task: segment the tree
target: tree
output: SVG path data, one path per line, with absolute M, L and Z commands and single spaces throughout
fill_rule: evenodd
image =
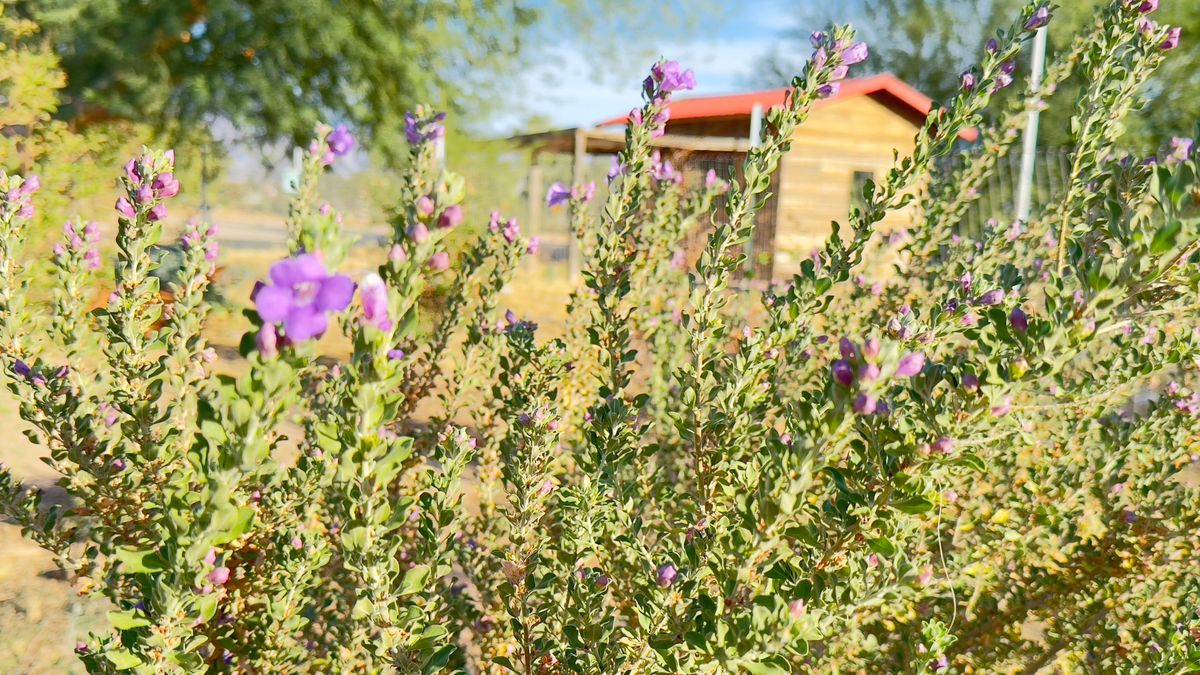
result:
M 785 73 L 792 73 L 811 51 L 807 45 L 810 32 L 832 21 L 852 21 L 871 46 L 871 58 L 863 64 L 869 72 L 891 72 L 937 100 L 944 100 L 960 86 L 956 68 L 971 63 L 989 38 L 1026 0 L 876 0 L 824 9 L 801 3 L 797 25 L 786 34 L 782 44 L 762 64 L 771 84 L 778 84 Z M 1144 150 L 1154 149 L 1176 135 L 1190 135 L 1200 115 L 1200 81 L 1193 76 L 1200 63 L 1200 3 L 1167 0 L 1153 16 L 1156 21 L 1184 27 L 1184 43 L 1145 89 L 1149 104 L 1130 120 L 1126 144 Z M 1110 0 L 1081 0 L 1059 3 L 1049 30 L 1049 55 L 1066 48 L 1077 29 L 1093 21 L 1098 8 Z M 1071 103 L 1080 85 L 1076 77 L 1063 86 L 1045 115 L 1041 140 L 1044 145 L 1064 145 L 1068 142 Z
M 628 0 L 537 2 L 530 0 L 181 0 L 175 3 L 146 0 L 25 0 L 16 6 L 26 16 L 40 23 L 60 54 L 68 79 L 65 115 L 78 125 L 111 118 L 147 120 L 170 140 L 193 132 L 221 117 L 255 140 L 304 139 L 320 118 L 347 121 L 389 159 L 397 158 L 404 139 L 403 113 L 419 101 L 460 112 L 470 112 L 502 88 L 500 76 L 536 54 L 541 28 L 551 26 L 565 35 L 594 32 L 608 25 L 602 18 L 620 16 L 627 26 L 662 26 L 662 22 L 637 22 L 635 17 L 652 12 Z M 666 6 L 682 13 L 674 1 Z

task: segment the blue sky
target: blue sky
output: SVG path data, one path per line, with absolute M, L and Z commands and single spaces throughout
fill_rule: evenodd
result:
M 524 110 L 497 116 L 492 123 L 497 130 L 510 131 L 532 115 L 548 118 L 553 127 L 590 126 L 601 119 L 625 112 L 639 101 L 639 82 L 651 63 L 660 55 L 675 59 L 696 72 L 698 86 L 690 95 L 705 95 L 744 91 L 755 87 L 754 74 L 755 64 L 779 45 L 785 32 L 798 23 L 797 0 L 754 0 L 743 2 L 712 3 L 717 8 L 698 19 L 698 26 L 661 38 L 644 35 L 632 40 L 617 39 L 617 50 L 628 56 L 612 67 L 598 68 L 594 51 L 589 51 L 588 45 L 570 42 L 547 46 L 538 63 L 524 72 L 516 83 Z

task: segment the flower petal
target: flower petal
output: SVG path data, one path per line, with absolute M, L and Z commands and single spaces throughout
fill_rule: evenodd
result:
M 349 305 L 355 290 L 355 285 L 350 277 L 343 275 L 335 275 L 327 278 L 322 281 L 313 304 L 317 309 L 325 311 L 341 311 Z
M 291 287 L 304 282 L 323 280 L 328 274 L 323 263 L 315 254 L 302 254 L 293 258 L 288 258 L 277 262 L 270 268 L 270 277 L 275 284 L 280 286 Z
M 284 321 L 284 326 L 287 338 L 294 342 L 298 342 L 321 336 L 327 328 L 328 324 L 325 314 L 311 305 L 292 308 Z
M 285 319 L 292 305 L 294 297 L 291 289 L 286 287 L 266 285 L 259 288 L 255 294 L 254 299 L 256 310 L 262 320 L 267 323 L 274 323 Z

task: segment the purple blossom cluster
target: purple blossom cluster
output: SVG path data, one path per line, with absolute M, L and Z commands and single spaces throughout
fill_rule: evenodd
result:
M 882 345 L 878 338 L 868 338 L 860 346 L 845 336 L 839 340 L 840 358 L 834 361 L 831 366 L 832 376 L 836 384 L 845 389 L 852 389 L 857 384 L 870 386 L 880 380 L 883 374 L 879 361 Z M 923 352 L 906 352 L 896 364 L 891 376 L 897 378 L 910 378 L 919 374 L 924 368 L 926 359 Z M 878 400 L 873 394 L 863 391 L 854 398 L 852 405 L 854 411 L 861 415 L 879 414 L 887 415 L 890 411 L 886 402 Z
M 155 174 L 154 158 L 147 156 L 131 159 L 124 165 L 124 179 L 127 195 L 119 197 L 114 208 L 123 219 L 133 220 L 143 213 L 149 222 L 162 221 L 167 215 L 166 200 L 178 194 L 181 185 L 173 173 L 175 154 L 173 150 L 164 152 L 165 168 Z
M 831 72 L 831 81 L 818 88 L 818 93 L 823 99 L 835 96 L 840 90 L 841 83 L 849 74 L 849 68 L 866 60 L 869 55 L 868 45 L 864 42 L 855 43 L 845 39 L 835 39 L 826 33 L 818 31 L 813 33 L 810 38 L 814 50 L 810 64 L 813 71 L 821 71 L 832 59 L 836 64 Z
M 1182 27 L 1176 26 L 1167 28 L 1165 37 L 1160 45 L 1161 51 L 1170 51 L 1179 47 L 1182 37 Z M 1156 11 L 1159 6 L 1159 0 L 1129 0 L 1129 6 L 1135 7 L 1140 14 L 1147 15 Z M 1149 38 L 1154 38 L 1158 33 L 1159 28 L 1158 24 L 1147 16 L 1143 16 L 1138 23 L 1138 27 L 1142 34 Z
M 432 113 L 420 107 L 416 110 L 405 114 L 405 136 L 410 145 L 416 147 L 445 137 L 445 128 L 443 123 L 447 116 L 445 112 Z
M 594 198 L 596 186 L 594 181 L 570 187 L 561 182 L 555 182 L 549 187 L 546 197 L 546 203 L 548 207 L 553 208 L 566 204 L 573 200 L 581 204 L 589 203 Z
M 696 80 L 692 69 L 684 70 L 677 61 L 663 59 L 653 65 L 650 73 L 643 82 L 643 90 L 648 98 L 653 100 L 667 96 L 677 91 L 693 90 L 696 85 Z
M 54 245 L 54 254 L 61 259 L 65 259 L 74 253 L 82 250 L 84 267 L 92 272 L 101 266 L 101 255 L 97 245 L 100 240 L 99 224 L 89 221 L 83 228 L 79 228 L 76 224 L 69 221 L 63 227 L 64 241 Z
M 1170 399 L 1174 407 L 1181 412 L 1191 415 L 1200 417 L 1200 391 L 1187 391 L 1176 382 L 1171 380 L 1165 388 L 1165 393 Z
M 330 166 L 336 158 L 348 155 L 355 145 L 355 139 L 352 134 L 344 124 L 339 124 L 325 136 L 323 141 L 314 138 L 308 149 L 310 155 L 319 158 L 319 163 L 324 166 Z
M 13 216 L 24 219 L 30 219 L 35 215 L 36 211 L 31 198 L 41 187 L 40 178 L 35 174 L 22 179 L 18 176 L 8 177 L 0 171 L 0 182 L 6 182 L 11 186 L 4 195 L 3 201 L 0 205 L 0 218 L 9 218 Z
M 683 179 L 683 174 L 675 168 L 671 161 L 667 159 L 663 159 L 660 151 L 655 150 L 651 156 L 651 176 L 657 183 L 672 183 L 677 185 L 682 183 Z
M 195 221 L 191 221 L 181 239 L 181 243 L 184 248 L 189 250 L 198 247 L 204 250 L 204 259 L 214 265 L 219 254 L 220 246 L 216 237 L 219 233 L 219 226 L 213 223 L 203 224 Z
M 31 384 L 40 388 L 48 385 L 49 381 L 47 377 L 38 369 L 31 367 L 23 360 L 19 358 L 14 361 L 11 368 L 13 373 Z M 61 380 L 69 374 L 70 370 L 68 366 L 64 365 L 57 368 L 52 374 L 52 378 L 56 380 Z

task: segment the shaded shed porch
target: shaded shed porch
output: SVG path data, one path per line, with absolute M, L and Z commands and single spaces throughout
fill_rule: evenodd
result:
M 625 145 L 625 128 L 572 128 L 517 136 L 512 139 L 519 145 L 530 149 L 531 153 L 527 182 L 528 210 L 532 231 L 542 232 L 546 189 L 544 168 L 538 159 L 544 155 L 564 155 L 570 157 L 571 184 L 586 183 L 589 156 L 615 156 Z M 731 171 L 740 177 L 742 163 L 752 144 L 748 137 L 714 136 L 669 133 L 651 140 L 652 144 L 683 173 L 686 185 L 701 180 L 709 169 L 714 169 L 721 177 L 727 177 Z M 752 249 L 760 254 L 753 256 L 754 266 L 746 272 L 757 278 L 770 278 L 777 205 L 773 196 L 760 214 Z M 579 272 L 581 263 L 577 245 L 568 232 L 567 262 L 570 274 L 574 276 Z M 702 243 L 708 229 L 703 222 L 688 238 L 686 245 L 690 251 Z M 723 211 L 717 208 L 718 218 Z

